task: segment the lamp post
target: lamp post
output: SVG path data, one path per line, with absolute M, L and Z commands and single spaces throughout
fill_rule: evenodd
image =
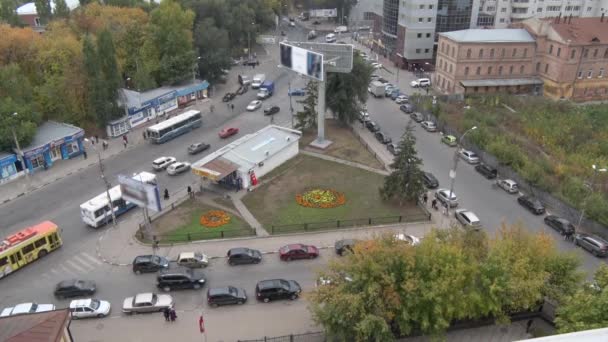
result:
M 295 127 L 294 126 L 294 117 L 292 101 L 291 84 L 291 73 L 288 78 L 288 89 L 289 99 L 291 118 L 291 128 Z
M 248 37 L 248 61 L 252 60 L 251 59 L 251 49 L 250 36 L 251 30 L 249 30 L 247 31 Z M 255 22 L 252 22 L 251 25 L 255 27 Z
M 454 153 L 453 159 L 453 167 L 450 171 L 449 176 L 451 178 L 450 189 L 448 196 L 448 203 L 446 211 L 446 215 L 449 217 L 450 204 L 453 194 L 456 175 L 456 171 L 459 159 L 458 153 L 459 149 L 462 145 L 462 142 L 465 136 L 470 132 L 477 129 L 477 126 L 474 126 L 464 132 L 458 141 L 457 147 Z
M 14 141 L 17 149 L 18 157 L 19 157 L 22 164 L 23 171 L 25 172 L 26 178 L 27 187 L 29 188 L 30 183 L 29 170 L 26 165 L 24 156 L 20 147 L 19 141 L 18 141 L 15 129 L 15 124 L 11 125 L 11 130 Z M 18 114 L 18 113 L 14 112 L 12 116 L 16 122 Z
M 592 181 L 590 185 L 590 194 L 592 194 L 593 193 L 594 185 L 595 182 L 599 172 L 607 172 L 608 168 L 599 168 L 594 164 L 592 167 L 594 172 L 593 174 Z M 581 212 L 578 222 L 577 226 L 577 230 L 580 230 L 581 225 L 583 220 L 586 208 L 586 207 L 588 196 L 584 201 Z
M 95 151 L 98 157 L 98 161 L 101 177 L 104 182 L 104 184 L 106 188 L 106 193 L 109 204 L 112 217 L 112 222 L 113 228 L 116 228 L 116 215 L 115 215 L 113 203 L 111 198 L 110 191 L 111 186 L 104 173 L 104 167 L 102 162 L 101 153 L 95 146 L 96 145 L 91 144 L 91 148 Z M 85 138 L 84 141 L 90 143 L 92 142 L 87 138 Z

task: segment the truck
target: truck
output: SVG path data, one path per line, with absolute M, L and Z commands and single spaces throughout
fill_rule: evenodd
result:
M 260 87 L 259 91 L 257 94 L 257 98 L 262 100 L 268 98 L 273 95 L 274 90 L 275 86 L 273 81 L 267 80 L 269 81 L 264 81 Z
M 385 96 L 386 88 L 385 84 L 382 83 L 378 81 L 372 81 L 370 85 L 370 93 L 375 97 L 383 97 Z
M 251 86 L 253 89 L 258 89 L 264 83 L 265 79 L 265 74 L 257 74 L 253 77 L 252 81 Z

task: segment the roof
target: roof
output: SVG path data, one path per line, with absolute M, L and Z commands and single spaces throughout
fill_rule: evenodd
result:
M 21 148 L 24 151 L 28 151 L 39 147 L 54 141 L 62 139 L 76 134 L 84 130 L 83 129 L 66 123 L 60 123 L 53 121 L 47 121 L 41 125 L 37 128 L 36 133 L 32 141 L 29 146 Z
M 197 115 L 201 116 L 201 112 L 197 110 L 189 110 L 185 112 L 154 125 L 148 128 L 150 130 L 155 130 L 160 131 L 168 127 L 170 127 L 181 121 L 186 119 L 187 118 L 193 117 Z
M 68 309 L 59 309 L 59 310 L 23 315 L 0 318 L 0 341 L 15 342 L 52 342 L 59 341 L 64 329 L 67 325 L 70 315 Z
M 79 208 L 84 209 L 95 211 L 106 206 L 108 203 L 107 192 L 109 192 L 111 200 L 115 200 L 121 197 L 122 195 L 120 188 L 120 186 L 115 186 L 108 191 L 104 191 L 104 192 L 89 200 L 81 204 Z
M 530 85 L 539 85 L 544 84 L 542 80 L 538 78 L 523 78 L 521 79 L 493 79 L 471 80 L 464 80 L 460 82 L 464 87 L 485 86 L 507 86 Z
M 601 329 L 595 329 L 563 334 L 549 336 L 537 338 L 515 341 L 516 342 L 528 341 L 531 342 L 576 342 L 580 341 L 591 342 L 603 342 L 608 340 L 608 328 L 603 328 Z
M 491 43 L 508 43 L 521 42 L 532 43 L 536 40 L 524 29 L 466 29 L 468 30 L 463 30 L 440 33 L 440 36 L 444 36 L 452 40 L 459 42 L 463 42 L 474 43 L 478 42 Z
M 195 89 L 206 89 L 210 84 L 206 81 L 202 81 L 197 79 L 193 81 L 189 80 L 173 86 L 164 86 L 151 90 L 140 92 L 123 88 L 121 90 L 123 96 L 119 97 L 122 99 L 126 97 L 127 103 L 129 108 L 137 108 L 141 107 L 141 104 L 165 95 L 175 92 L 179 95 L 182 91 L 190 88 Z
M 144 302 L 152 302 L 153 297 L 153 293 L 149 292 L 151 293 L 140 293 L 135 296 L 135 302 L 139 303 Z
M 37 13 L 35 2 L 30 2 L 18 7 L 16 11 L 18 15 L 36 15 Z M 77 8 L 80 4 L 79 0 L 65 0 L 66 4 L 70 10 Z M 55 1 L 51 0 L 50 3 L 52 9 L 54 10 L 55 8 Z
M 553 21 L 550 22 L 550 27 L 562 38 L 564 42 L 568 42 L 578 44 L 588 44 L 594 42 L 608 44 L 608 17 L 601 23 L 600 18 L 596 17 L 594 18 L 572 18 L 569 22 L 564 18 L 559 24 Z

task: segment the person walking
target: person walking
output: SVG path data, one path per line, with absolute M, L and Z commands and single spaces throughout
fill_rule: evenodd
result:
M 144 140 L 146 140 L 147 139 L 146 132 L 147 131 L 143 131 L 142 134 Z
M 165 189 L 164 194 L 164 198 L 165 200 L 169 200 L 170 198 L 169 194 L 168 189 Z
M 234 104 L 232 104 L 230 105 L 232 112 L 234 112 Z
M 91 143 L 91 145 L 95 145 L 95 141 L 94 137 L 90 137 L 89 139 Z
M 174 322 L 175 321 L 177 317 L 176 312 L 172 307 L 170 310 L 170 318 L 171 322 Z
M 529 333 L 532 325 L 533 324 L 533 320 L 532 319 L 528 320 L 528 321 L 526 325 L 526 333 Z
M 165 321 L 169 321 L 170 319 L 170 310 L 167 306 L 167 308 L 163 309 L 163 313 L 165 320 Z
M 188 186 L 187 189 L 188 197 L 191 198 L 193 197 L 192 189 L 191 186 Z
M 124 136 L 123 134 L 123 139 L 126 144 L 128 144 L 128 138 L 126 133 Z
M 210 108 L 210 112 L 213 113 L 215 108 L 214 105 L 211 105 Z
M 426 205 L 428 200 L 428 196 L 426 192 L 423 194 L 423 202 L 426 207 Z
M 107 150 L 108 146 L 108 142 L 105 140 L 103 140 L 102 143 L 103 150 Z
M 127 143 L 123 138 L 123 145 L 126 150 L 127 147 Z
M 87 158 L 87 154 L 86 150 L 83 150 L 83 156 L 86 161 Z
M 431 205 L 432 203 L 432 208 L 436 210 L 438 210 L 437 203 L 437 199 L 433 199 Z
M 95 135 L 95 140 L 98 145 L 99 142 L 99 136 L 97 135 Z
M 443 215 L 447 215 L 448 213 L 448 204 L 446 203 L 442 203 L 442 213 Z
M 564 239 L 567 241 L 572 241 L 573 239 L 574 231 L 572 230 L 566 230 L 564 233 Z

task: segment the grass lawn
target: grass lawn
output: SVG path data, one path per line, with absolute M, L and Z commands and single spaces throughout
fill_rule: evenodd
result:
M 373 154 L 368 151 L 364 145 L 360 142 L 358 138 L 348 126 L 343 126 L 334 119 L 327 119 L 325 127 L 326 138 L 333 142 L 326 150 L 322 150 L 307 146 L 318 136 L 316 130 L 309 131 L 304 133 L 300 140 L 300 148 L 303 149 L 305 148 L 315 152 L 324 154 L 338 158 L 366 165 L 378 169 L 384 169 L 383 164 L 376 159 Z
M 161 243 L 189 241 L 192 240 L 200 240 L 250 235 L 251 229 L 242 219 L 231 213 L 227 213 L 230 217 L 230 222 L 222 226 L 214 228 L 203 227 L 199 222 L 200 217 L 209 211 L 218 209 L 200 202 L 195 199 L 191 199 L 183 203 L 167 214 L 152 222 L 152 228 L 156 235 L 160 237 Z
M 303 155 L 299 155 L 283 165 L 271 174 L 267 175 L 266 179 L 273 179 L 243 198 L 243 202 L 257 219 L 270 232 L 271 225 L 284 225 L 343 220 L 364 219 L 359 222 L 347 222 L 342 226 L 363 225 L 368 222 L 367 218 L 407 215 L 409 217 L 420 219 L 424 217 L 423 212 L 414 204 L 408 204 L 400 207 L 395 203 L 388 203 L 381 200 L 378 189 L 383 183 L 383 176 L 375 173 L 314 157 Z M 345 194 L 346 204 L 335 208 L 321 209 L 303 207 L 296 203 L 295 196 L 313 188 L 329 188 Z M 377 224 L 383 220 L 375 220 Z

